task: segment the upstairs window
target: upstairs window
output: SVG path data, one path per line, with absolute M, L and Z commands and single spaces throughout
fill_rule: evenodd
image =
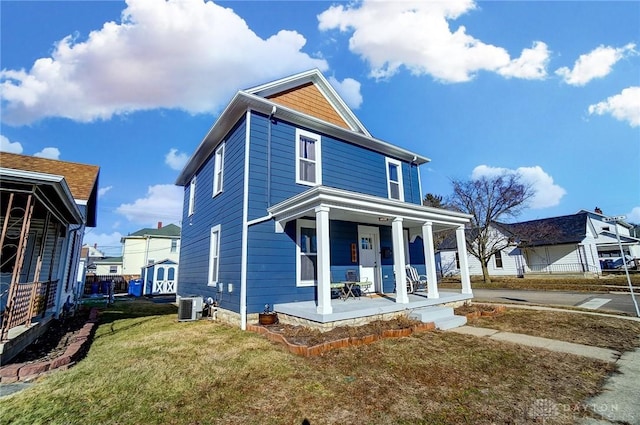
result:
M 195 177 L 190 181 L 189 195 L 188 214 L 189 216 L 193 215 L 194 211 L 196 182 L 196 178 Z
M 224 161 L 225 143 L 222 143 L 215 152 L 214 167 L 213 193 L 214 198 L 218 194 L 222 192 L 223 188 L 223 181 Z
M 321 139 L 319 135 L 300 129 L 296 129 L 296 183 L 313 186 L 322 184 L 321 173 L 321 165 L 320 161 L 321 155 Z
M 395 199 L 400 201 L 404 201 L 403 185 L 402 178 L 402 171 L 401 162 L 390 158 L 386 158 L 387 177 L 388 193 L 388 197 L 391 199 Z
M 177 252 L 177 249 L 178 241 L 174 239 L 170 241 L 172 242 L 171 243 L 170 252 L 173 253 Z

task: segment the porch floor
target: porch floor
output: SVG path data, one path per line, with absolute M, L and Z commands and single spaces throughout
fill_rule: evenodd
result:
M 409 311 L 419 308 L 469 300 L 473 298 L 473 294 L 462 294 L 458 292 L 440 290 L 438 298 L 427 298 L 426 292 L 422 293 L 408 294 L 409 302 L 404 304 L 395 302 L 395 294 L 374 294 L 358 298 L 338 299 L 332 299 L 333 314 L 320 314 L 316 312 L 316 301 L 308 301 L 277 304 L 273 306 L 275 312 L 319 323 L 327 323 L 360 318 L 404 311 Z

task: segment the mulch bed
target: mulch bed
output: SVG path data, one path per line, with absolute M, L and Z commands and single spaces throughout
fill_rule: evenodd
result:
M 379 320 L 371 322 L 367 324 L 355 327 L 349 326 L 340 326 L 324 332 L 317 329 L 313 329 L 308 327 L 283 324 L 278 324 L 265 326 L 270 332 L 275 333 L 282 334 L 290 344 L 312 346 L 327 342 L 350 338 L 356 338 L 371 335 L 380 335 L 386 330 L 392 330 L 412 328 L 418 325 L 422 324 L 422 322 L 401 316 L 390 320 Z
M 12 359 L 10 363 L 32 363 L 55 359 L 63 354 L 68 346 L 76 337 L 89 318 L 89 309 L 81 309 L 76 312 L 74 316 L 63 319 L 55 319 L 50 325 L 48 330 L 18 355 Z

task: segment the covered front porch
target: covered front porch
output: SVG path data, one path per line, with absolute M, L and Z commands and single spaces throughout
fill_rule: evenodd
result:
M 413 308 L 471 299 L 472 293 L 468 268 L 464 229 L 470 217 L 466 214 L 322 186 L 317 186 L 269 208 L 270 215 L 276 220 L 276 232 L 284 232 L 288 223 L 297 222 L 298 268 L 313 271 L 311 284 L 316 286 L 315 300 L 300 302 L 275 304 L 276 311 L 320 323 L 336 322 L 379 313 L 395 313 Z M 358 242 L 352 245 L 352 266 L 359 270 L 359 280 L 366 280 L 371 283 L 372 295 L 346 301 L 332 299 L 331 292 L 332 283 L 341 278 L 335 276 L 337 265 L 332 263 L 332 238 L 338 238 L 334 227 L 342 223 L 351 223 L 358 226 Z M 455 231 L 457 250 L 460 259 L 462 291 L 458 294 L 441 293 L 438 288 L 434 244 L 434 233 L 446 230 Z M 416 295 L 407 292 L 406 264 L 422 269 L 427 278 L 427 286 L 424 294 Z M 419 263 L 409 256 L 409 244 L 420 239 Z M 381 233 L 388 235 L 389 246 L 381 246 Z
M 464 294 L 458 291 L 441 291 L 439 297 L 434 299 L 428 297 L 426 293 L 408 294 L 408 301 L 404 303 L 397 303 L 395 294 L 381 295 L 377 294 L 351 298 L 346 300 L 336 299 L 331 300 L 332 308 L 332 314 L 321 314 L 317 312 L 316 301 L 311 301 L 277 304 L 273 308 L 279 315 L 283 321 L 308 325 L 313 322 L 319 327 L 332 327 L 340 325 L 360 325 L 373 320 L 384 319 L 401 314 L 407 314 L 414 310 L 434 306 L 447 305 L 464 302 L 473 298 L 473 294 Z

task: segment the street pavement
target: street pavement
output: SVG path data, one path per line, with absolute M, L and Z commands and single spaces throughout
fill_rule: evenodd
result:
M 629 292 L 610 292 L 606 293 L 600 292 L 575 292 L 553 291 L 522 290 L 500 289 L 473 289 L 474 297 L 474 301 L 478 302 L 483 301 L 507 303 L 510 305 L 529 304 L 552 306 L 562 306 L 577 307 L 605 312 L 621 312 L 629 314 L 636 315 L 635 305 Z M 636 302 L 640 303 L 640 294 L 635 293 Z

